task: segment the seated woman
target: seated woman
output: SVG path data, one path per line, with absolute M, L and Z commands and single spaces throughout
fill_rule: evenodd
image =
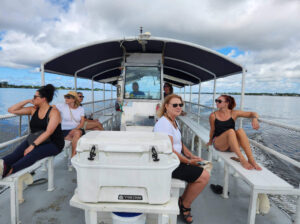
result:
M 173 152 L 177 155 L 180 161 L 180 165 L 173 171 L 172 176 L 174 178 L 186 181 L 188 184 L 183 194 L 179 199 L 180 213 L 186 223 L 192 223 L 191 209 L 191 205 L 195 198 L 200 194 L 207 184 L 210 178 L 209 173 L 201 167 L 199 166 L 198 162 L 202 161 L 202 159 L 192 154 L 185 145 L 181 142 L 181 133 L 178 126 L 176 120 L 175 122 L 176 117 L 180 115 L 182 111 L 183 102 L 181 97 L 175 94 L 171 94 L 166 97 L 161 108 L 159 110 L 158 115 L 160 118 L 155 125 L 154 132 L 160 132 L 168 134 L 171 140 L 173 148 Z
M 86 130 L 104 130 L 103 126 L 102 125 L 99 121 L 100 120 L 94 119 L 89 119 L 85 117 L 84 125 L 83 129 Z M 78 98 L 79 98 L 80 106 L 83 104 L 81 104 L 82 102 L 84 97 L 82 92 L 77 92 Z
M 210 139 L 207 145 L 213 144 L 215 148 L 220 151 L 231 151 L 236 153 L 241 164 L 244 168 L 248 169 L 252 169 L 261 170 L 261 167 L 255 162 L 246 133 L 243 129 L 235 130 L 235 120 L 240 117 L 252 118 L 252 126 L 256 131 L 259 127 L 258 118 L 258 114 L 255 112 L 249 112 L 234 110 L 236 104 L 234 98 L 228 95 L 222 95 L 215 100 L 218 110 L 215 112 L 211 113 L 209 118 L 210 124 Z M 248 159 L 248 161 L 245 159 L 240 149 L 241 146 L 243 148 Z
M 65 103 L 61 103 L 56 105 L 57 109 L 60 111 L 62 118 L 62 126 L 63 134 L 65 138 L 65 140 L 68 140 L 72 142 L 72 153 L 71 157 L 73 157 L 76 153 L 76 149 L 77 143 L 80 137 L 85 134 L 85 132 L 83 128 L 84 124 L 84 108 L 80 106 L 79 98 L 78 97 L 77 93 L 73 91 L 69 91 L 64 97 L 65 99 Z
M 31 115 L 30 125 L 31 133 L 42 132 L 32 143 L 27 139 L 18 146 L 15 151 L 1 159 L 0 160 L 0 179 L 11 174 L 19 171 L 34 164 L 37 161 L 46 157 L 57 155 L 61 152 L 64 146 L 64 139 L 61 128 L 61 119 L 59 111 L 49 105 L 53 98 L 55 90 L 54 86 L 50 84 L 42 87 L 37 91 L 32 99 L 25 100 L 14 105 L 9 108 L 8 112 L 19 115 Z M 33 104 L 35 106 L 24 107 L 29 103 Z
M 164 98 L 169 95 L 172 94 L 173 94 L 173 88 L 171 84 L 169 83 L 165 83 L 163 87 L 164 93 Z

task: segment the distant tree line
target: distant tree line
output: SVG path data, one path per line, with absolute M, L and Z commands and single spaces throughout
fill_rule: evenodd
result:
M 0 82 L 0 88 L 19 88 L 34 89 L 38 89 L 42 86 L 36 85 L 18 85 L 10 84 L 7 82 Z M 68 90 L 72 90 L 74 88 L 61 86 L 59 87 L 55 87 L 58 89 Z M 86 90 L 88 91 L 92 89 L 88 88 L 84 88 L 78 87 L 77 90 Z M 94 91 L 103 91 L 103 89 L 97 88 L 95 88 Z

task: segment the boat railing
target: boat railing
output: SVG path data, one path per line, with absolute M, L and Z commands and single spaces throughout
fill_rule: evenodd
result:
M 15 125 L 18 130 L 16 130 L 12 131 L 10 126 L 8 132 L 10 132 L 11 133 L 7 136 L 2 136 L 0 144 L 0 157 L 2 157 L 8 154 L 13 150 L 15 145 L 20 142 L 22 141 L 28 136 L 30 128 L 29 122 L 30 120 L 30 116 L 28 115 L 22 115 L 6 114 L 4 115 L 0 115 L 0 122 L 4 120 L 8 121 L 14 119 L 19 119 L 14 121 L 13 121 Z M 114 103 L 117 99 L 106 99 L 104 100 L 100 100 L 92 102 L 87 102 L 82 104 L 84 108 L 85 108 L 87 112 L 92 112 L 92 108 L 89 107 L 92 107 L 98 109 L 93 111 L 94 114 L 104 113 L 104 111 L 109 111 L 113 109 L 114 107 Z
M 283 154 L 278 152 L 274 149 L 268 147 L 252 139 L 249 139 L 250 143 L 254 146 L 285 161 L 293 165 L 298 168 L 300 168 L 300 162 L 297 161 Z M 200 112 L 201 110 L 200 107 L 210 109 L 213 111 L 217 110 L 216 109 L 216 108 L 196 103 L 187 101 L 185 101 L 185 112 L 187 112 L 197 116 L 198 124 L 200 121 L 201 114 Z M 298 132 L 300 133 L 300 128 L 289 125 L 284 124 L 260 118 L 258 118 L 259 122 L 264 123 L 270 125 L 274 127 L 279 127 L 284 129 L 293 131 Z M 197 107 L 198 111 L 196 112 L 191 109 L 193 105 Z

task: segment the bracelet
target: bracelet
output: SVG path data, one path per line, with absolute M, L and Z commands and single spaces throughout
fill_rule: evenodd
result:
M 34 146 L 34 148 L 38 146 L 33 142 L 34 143 L 30 144 Z
M 188 160 L 187 166 L 188 165 L 190 165 L 191 161 L 192 160 Z

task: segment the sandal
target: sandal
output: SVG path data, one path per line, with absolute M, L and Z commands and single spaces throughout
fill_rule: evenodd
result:
M 182 197 L 179 197 L 178 203 L 180 210 L 180 214 L 182 218 L 185 222 L 185 223 L 190 224 L 194 221 L 192 220 L 193 221 L 188 221 L 188 218 L 192 218 L 191 212 L 191 208 L 185 208 L 183 205 L 182 201 Z

